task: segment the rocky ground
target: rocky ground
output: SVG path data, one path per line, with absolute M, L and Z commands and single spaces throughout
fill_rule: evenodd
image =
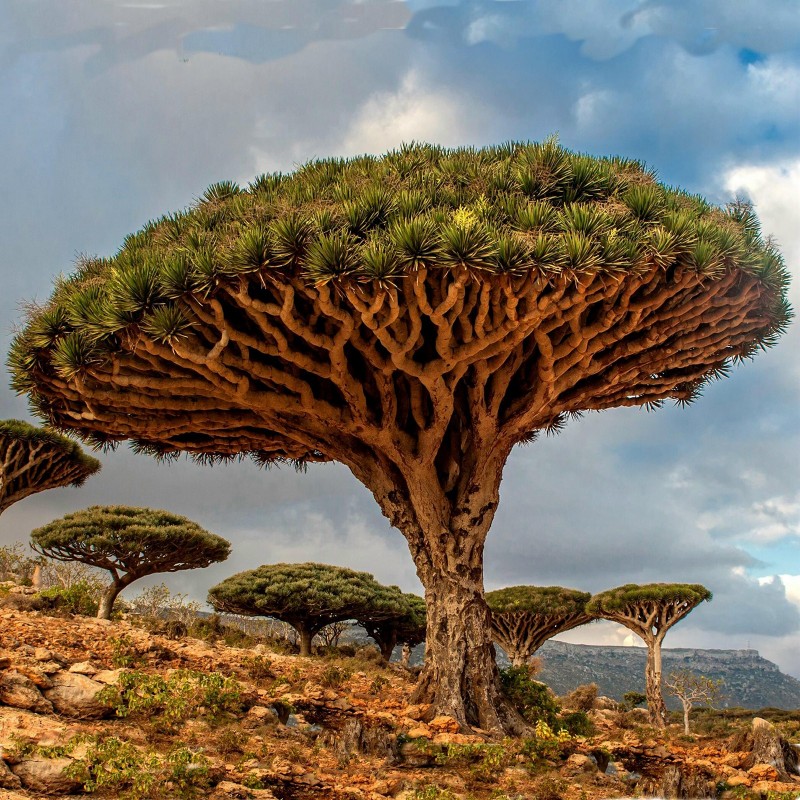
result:
M 759 723 L 726 741 L 711 739 L 688 740 L 671 730 L 663 736 L 642 724 L 642 712 L 621 713 L 602 699 L 591 713 L 597 732 L 589 737 L 558 738 L 545 730 L 527 740 L 490 741 L 479 730 L 464 734 L 450 717 L 431 718 L 427 708 L 408 704 L 414 678 L 400 666 L 383 666 L 368 649 L 353 657 L 302 658 L 274 652 L 262 644 L 248 650 L 190 638 L 174 639 L 152 634 L 123 620 L 108 623 L 83 617 L 52 617 L 40 611 L 0 609 L 0 800 L 53 796 L 163 798 L 191 797 L 380 800 L 391 797 L 409 800 L 504 799 L 581 800 L 652 794 L 679 797 L 796 797 L 800 792 L 800 778 L 793 776 L 793 755 L 768 722 Z

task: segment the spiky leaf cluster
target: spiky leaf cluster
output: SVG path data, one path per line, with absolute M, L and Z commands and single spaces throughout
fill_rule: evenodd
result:
M 585 611 L 586 605 L 591 598 L 590 593 L 556 586 L 544 587 L 522 585 L 487 592 L 485 596 L 490 609 L 493 613 L 508 613 L 525 612 L 548 616 L 563 615 Z
M 132 579 L 151 574 L 204 567 L 225 560 L 230 552 L 230 543 L 184 517 L 167 511 L 123 506 L 95 506 L 72 513 L 31 532 L 32 547 L 43 555 L 63 561 L 77 561 L 108 570 L 115 574 L 123 574 Z
M 333 622 L 351 619 L 377 621 L 403 612 L 406 605 L 399 588 L 381 585 L 371 574 L 336 566 L 309 562 L 294 564 L 283 563 L 267 565 L 233 575 L 209 590 L 209 602 L 218 611 L 255 616 L 269 616 L 315 632 Z
M 98 460 L 86 454 L 75 441 L 50 429 L 33 426 L 23 421 L 11 419 L 0 421 L 0 513 L 15 502 L 40 491 L 69 485 L 78 487 L 83 484 L 88 477 L 98 472 L 101 466 Z
M 523 274 L 534 270 L 546 275 L 638 273 L 653 264 L 680 264 L 713 280 L 733 268 L 758 277 L 771 294 L 762 344 L 770 344 L 791 318 L 785 295 L 788 276 L 777 250 L 760 236 L 757 220 L 748 206 L 738 202 L 725 209 L 713 208 L 702 199 L 660 184 L 640 162 L 619 158 L 597 158 L 569 152 L 552 140 L 539 143 L 513 143 L 481 149 L 447 149 L 430 145 L 409 145 L 379 158 L 327 159 L 308 163 L 293 174 L 262 176 L 243 189 L 227 181 L 210 187 L 194 206 L 151 222 L 127 239 L 113 258 L 83 259 L 72 277 L 59 282 L 49 303 L 32 313 L 26 331 L 15 340 L 9 361 L 16 390 L 31 393 L 37 407 L 35 371 L 53 371 L 66 381 L 109 358 L 134 331 L 168 345 L 187 337 L 198 323 L 198 312 L 222 287 L 279 273 L 317 284 L 344 281 L 390 283 L 421 266 L 444 270 L 466 267 L 478 274 Z
M 701 602 L 711 600 L 713 595 L 705 586 L 698 584 L 654 583 L 641 585 L 635 584 L 628 584 L 601 592 L 591 598 L 587 606 L 588 611 L 599 616 L 624 610 L 642 604 L 653 604 L 672 603 L 697 605 Z

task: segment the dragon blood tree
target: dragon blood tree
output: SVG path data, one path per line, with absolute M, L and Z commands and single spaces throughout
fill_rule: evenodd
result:
M 597 617 L 618 622 L 641 637 L 647 646 L 647 657 L 645 675 L 645 690 L 651 724 L 664 729 L 667 711 L 662 692 L 662 669 L 661 646 L 667 631 L 702 602 L 712 599 L 712 593 L 704 586 L 697 584 L 675 584 L 657 583 L 643 585 L 629 584 L 602 592 L 592 597 L 586 607 L 588 612 Z
M 137 579 L 152 574 L 206 567 L 213 563 L 224 561 L 230 553 L 230 543 L 221 537 L 210 533 L 186 518 L 166 511 L 122 506 L 93 506 L 82 511 L 71 513 L 31 532 L 31 547 L 42 555 L 61 561 L 76 561 L 110 572 L 111 581 L 100 599 L 97 618 L 110 619 L 114 602 L 121 591 Z
M 589 593 L 558 587 L 516 586 L 489 592 L 485 597 L 491 611 L 491 630 L 493 638 L 504 650 L 514 666 L 522 666 L 528 663 L 535 652 L 551 637 L 592 621 L 594 617 L 586 611 L 586 604 L 592 598 Z
M 731 364 L 773 343 L 788 323 L 787 272 L 747 206 L 738 203 L 723 209 L 659 184 L 638 162 L 573 154 L 550 142 L 455 150 L 413 145 L 383 156 L 311 162 L 290 175 L 265 175 L 243 190 L 231 183 L 216 184 L 190 209 L 158 219 L 128 237 L 115 257 L 81 262 L 72 277 L 58 283 L 50 300 L 29 316 L 9 355 L 14 385 L 42 417 L 97 444 L 131 440 L 137 449 L 163 457 L 187 451 L 203 461 L 251 455 L 260 463 L 340 461 L 371 491 L 382 511 L 407 540 L 428 603 L 427 656 L 414 699 L 432 702 L 432 711 L 497 732 L 519 728 L 502 698 L 483 590 L 483 546 L 496 510 L 504 465 L 514 445 L 561 426 L 571 414 L 620 406 L 656 407 L 669 398 L 689 402 L 708 379 L 724 375 Z
M 256 569 L 235 574 L 209 590 L 208 602 L 218 611 L 253 616 L 269 616 L 291 625 L 298 632 L 301 656 L 310 656 L 313 637 L 328 625 L 339 621 L 362 618 L 373 620 L 391 616 L 403 605 L 399 589 L 379 584 L 371 574 L 336 566 L 314 563 L 285 564 L 263 565 Z
M 21 499 L 44 490 L 71 485 L 80 487 L 88 477 L 100 470 L 100 461 L 84 453 L 76 442 L 54 431 L 34 426 L 19 420 L 0 420 L 0 513 Z
M 366 614 L 356 620 L 363 626 L 370 637 L 378 644 L 384 661 L 389 662 L 395 647 L 399 644 L 407 645 L 413 647 L 425 641 L 426 631 L 426 604 L 423 598 L 413 594 L 401 593 L 400 603 L 394 615 L 376 619 L 372 616 Z

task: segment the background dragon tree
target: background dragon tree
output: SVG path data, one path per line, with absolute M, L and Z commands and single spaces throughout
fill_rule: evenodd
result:
M 137 449 L 163 457 L 185 451 L 204 461 L 251 454 L 259 463 L 341 461 L 370 491 L 387 517 L 407 540 L 428 603 L 427 655 L 416 698 L 432 702 L 434 711 L 494 731 L 516 727 L 500 696 L 482 580 L 484 543 L 497 507 L 503 467 L 514 445 L 561 426 L 571 414 L 620 406 L 657 406 L 669 398 L 689 402 L 707 379 L 725 374 L 730 364 L 774 342 L 788 322 L 787 275 L 779 255 L 760 235 L 756 218 L 743 203 L 723 209 L 659 184 L 637 161 L 572 154 L 550 141 L 456 150 L 414 145 L 382 156 L 311 162 L 291 175 L 263 175 L 244 190 L 229 182 L 211 186 L 193 208 L 155 220 L 127 238 L 115 257 L 82 261 L 70 279 L 58 283 L 49 302 L 32 312 L 13 346 L 9 361 L 17 391 L 29 393 L 34 408 L 45 420 L 102 444 L 131 439 Z
M 513 666 L 524 666 L 547 639 L 558 634 L 590 622 L 594 617 L 586 611 L 586 604 L 591 598 L 590 593 L 559 587 L 515 586 L 493 591 L 486 594 L 486 600 L 491 611 L 491 627 L 493 639 L 504 649 Z
M 100 598 L 97 618 L 110 619 L 116 597 L 129 585 L 140 578 L 154 574 L 206 567 L 213 563 L 224 561 L 230 553 L 230 542 L 201 528 L 198 524 L 182 516 L 161 510 L 122 506 L 95 506 L 67 515 L 31 532 L 31 547 L 40 554 L 59 561 L 74 561 L 109 571 L 111 580 Z
M 301 656 L 311 656 L 313 637 L 328 625 L 342 620 L 358 619 L 372 622 L 394 617 L 404 610 L 406 603 L 398 587 L 387 587 L 377 582 L 371 574 L 331 565 L 315 563 L 285 564 L 262 565 L 261 567 L 233 575 L 209 590 L 208 600 L 217 611 L 254 616 L 270 616 L 287 623 L 297 630 Z
M 99 471 L 101 466 L 98 460 L 84 453 L 76 442 L 54 431 L 37 427 L 18 420 L 0 420 L 0 513 L 21 499 L 44 490 L 72 485 L 79 486 L 90 476 Z
M 629 584 L 605 591 L 594 596 L 587 605 L 587 611 L 597 617 L 611 620 L 620 623 L 641 637 L 648 649 L 645 674 L 645 689 L 651 723 L 658 727 L 665 728 L 667 711 L 662 692 L 662 669 L 661 646 L 667 631 L 703 601 L 709 601 L 713 594 L 705 587 L 698 584 Z

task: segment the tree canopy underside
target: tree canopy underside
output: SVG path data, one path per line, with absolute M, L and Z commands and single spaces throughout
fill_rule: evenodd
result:
M 83 453 L 77 443 L 52 431 L 38 428 L 17 420 L 0 421 L 0 513 L 14 503 L 39 491 L 70 485 L 79 487 L 89 476 L 100 470 L 100 462 Z
M 753 214 L 739 204 L 726 212 L 659 184 L 636 162 L 574 155 L 551 142 L 460 151 L 414 146 L 378 159 L 312 163 L 291 176 L 267 176 L 243 191 L 231 184 L 213 186 L 194 209 L 156 221 L 128 239 L 116 257 L 85 262 L 74 277 L 59 284 L 49 304 L 35 312 L 13 346 L 10 361 L 16 388 L 29 393 L 36 410 L 54 424 L 105 444 L 130 439 L 142 450 L 163 456 L 187 451 L 201 459 L 253 456 L 257 461 L 342 461 L 370 486 L 369 463 L 395 483 L 410 470 L 437 489 L 444 504 L 461 495 L 474 472 L 471 453 L 495 453 L 499 464 L 513 445 L 582 411 L 692 399 L 704 381 L 774 340 L 787 322 L 786 276 L 777 253 L 761 239 Z

